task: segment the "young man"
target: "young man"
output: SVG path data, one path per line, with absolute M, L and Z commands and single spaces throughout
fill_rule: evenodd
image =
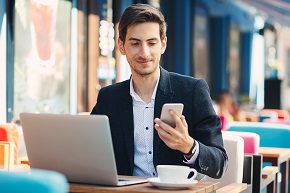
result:
M 120 18 L 118 46 L 121 54 L 125 55 L 130 66 L 132 75 L 128 80 L 105 87 L 100 90 L 97 103 L 90 114 L 103 114 L 109 117 L 117 167 L 119 175 L 157 176 L 156 166 L 164 164 L 173 165 L 187 165 L 194 168 L 199 172 L 214 178 L 221 178 L 227 166 L 227 155 L 223 146 L 223 141 L 221 133 L 221 123 L 213 108 L 208 86 L 205 81 L 167 71 L 159 66 L 160 57 L 165 52 L 167 40 L 166 33 L 166 25 L 164 17 L 160 11 L 152 6 L 144 4 L 136 4 L 128 7 Z M 176 124 L 174 129 L 159 119 L 162 107 L 166 103 L 184 103 L 183 116 L 178 117 L 174 111 L 170 112 Z

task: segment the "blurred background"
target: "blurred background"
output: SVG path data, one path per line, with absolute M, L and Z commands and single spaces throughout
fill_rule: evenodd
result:
M 218 103 L 218 98 L 221 92 L 228 92 L 239 107 L 248 112 L 264 109 L 281 109 L 286 111 L 290 110 L 290 30 L 290 1 L 283 0 L 146 0 L 16 0 L 1 0 L 0 8 L 0 122 L 19 122 L 19 112 L 36 112 L 67 113 L 74 114 L 91 111 L 96 101 L 99 89 L 103 87 L 129 78 L 130 70 L 126 60 L 119 52 L 116 46 L 118 22 L 121 14 L 125 8 L 133 3 L 145 3 L 153 5 L 162 11 L 168 24 L 167 36 L 168 40 L 167 50 L 163 56 L 160 65 L 168 70 L 195 77 L 205 79 L 210 86 L 211 94 L 214 104 Z

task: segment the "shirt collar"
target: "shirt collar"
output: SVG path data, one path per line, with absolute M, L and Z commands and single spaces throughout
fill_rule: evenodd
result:
M 133 85 L 132 75 L 130 78 L 130 94 L 134 100 L 138 101 L 142 101 L 143 103 L 143 101 L 135 91 Z M 157 81 L 157 82 L 154 89 L 153 93 L 151 97 L 151 101 L 154 100 L 155 100 L 156 93 L 158 84 L 159 84 L 160 74 Z

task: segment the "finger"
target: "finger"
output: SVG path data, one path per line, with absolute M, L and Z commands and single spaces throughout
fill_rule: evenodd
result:
M 169 125 L 164 122 L 158 118 L 155 118 L 154 122 L 159 125 L 159 127 L 168 133 L 170 133 L 170 134 L 175 132 L 174 129 L 175 128 L 173 128 Z
M 166 139 L 166 141 L 173 141 L 175 139 L 178 132 L 179 131 L 177 131 L 169 125 L 162 121 L 158 118 L 154 118 L 156 119 L 154 120 L 156 124 L 154 126 L 157 131 L 159 135 L 162 135 L 162 139 Z
M 154 126 L 157 131 L 158 134 L 161 140 L 165 142 L 166 145 L 170 145 L 170 144 L 172 140 L 172 135 L 165 130 L 161 127 L 159 126 L 161 125 L 155 124 L 155 126 Z
M 184 127 L 188 128 L 188 124 L 187 123 L 184 115 L 182 115 L 181 118 L 180 118 L 182 123 Z
M 155 121 L 155 126 L 154 124 L 155 129 L 159 132 L 165 132 L 170 134 L 167 130 L 165 126 L 166 124 L 159 119 L 160 118 L 155 118 L 154 123 Z
M 176 111 L 170 110 L 169 112 L 175 122 L 176 126 L 175 128 L 179 128 L 183 127 L 181 120 L 181 117 L 178 116 L 175 112 Z
M 163 136 L 169 135 L 171 134 L 166 131 L 161 127 L 159 126 L 161 125 L 155 124 L 155 126 L 154 126 L 158 133 L 159 134 L 161 134 Z

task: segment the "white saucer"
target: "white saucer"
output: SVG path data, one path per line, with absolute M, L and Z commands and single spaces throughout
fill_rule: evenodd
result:
M 183 182 L 173 183 L 161 182 L 159 178 L 157 177 L 153 177 L 155 178 L 148 178 L 147 181 L 152 185 L 157 187 L 161 189 L 185 189 L 191 186 L 192 186 L 198 182 L 197 180 L 187 180 Z

